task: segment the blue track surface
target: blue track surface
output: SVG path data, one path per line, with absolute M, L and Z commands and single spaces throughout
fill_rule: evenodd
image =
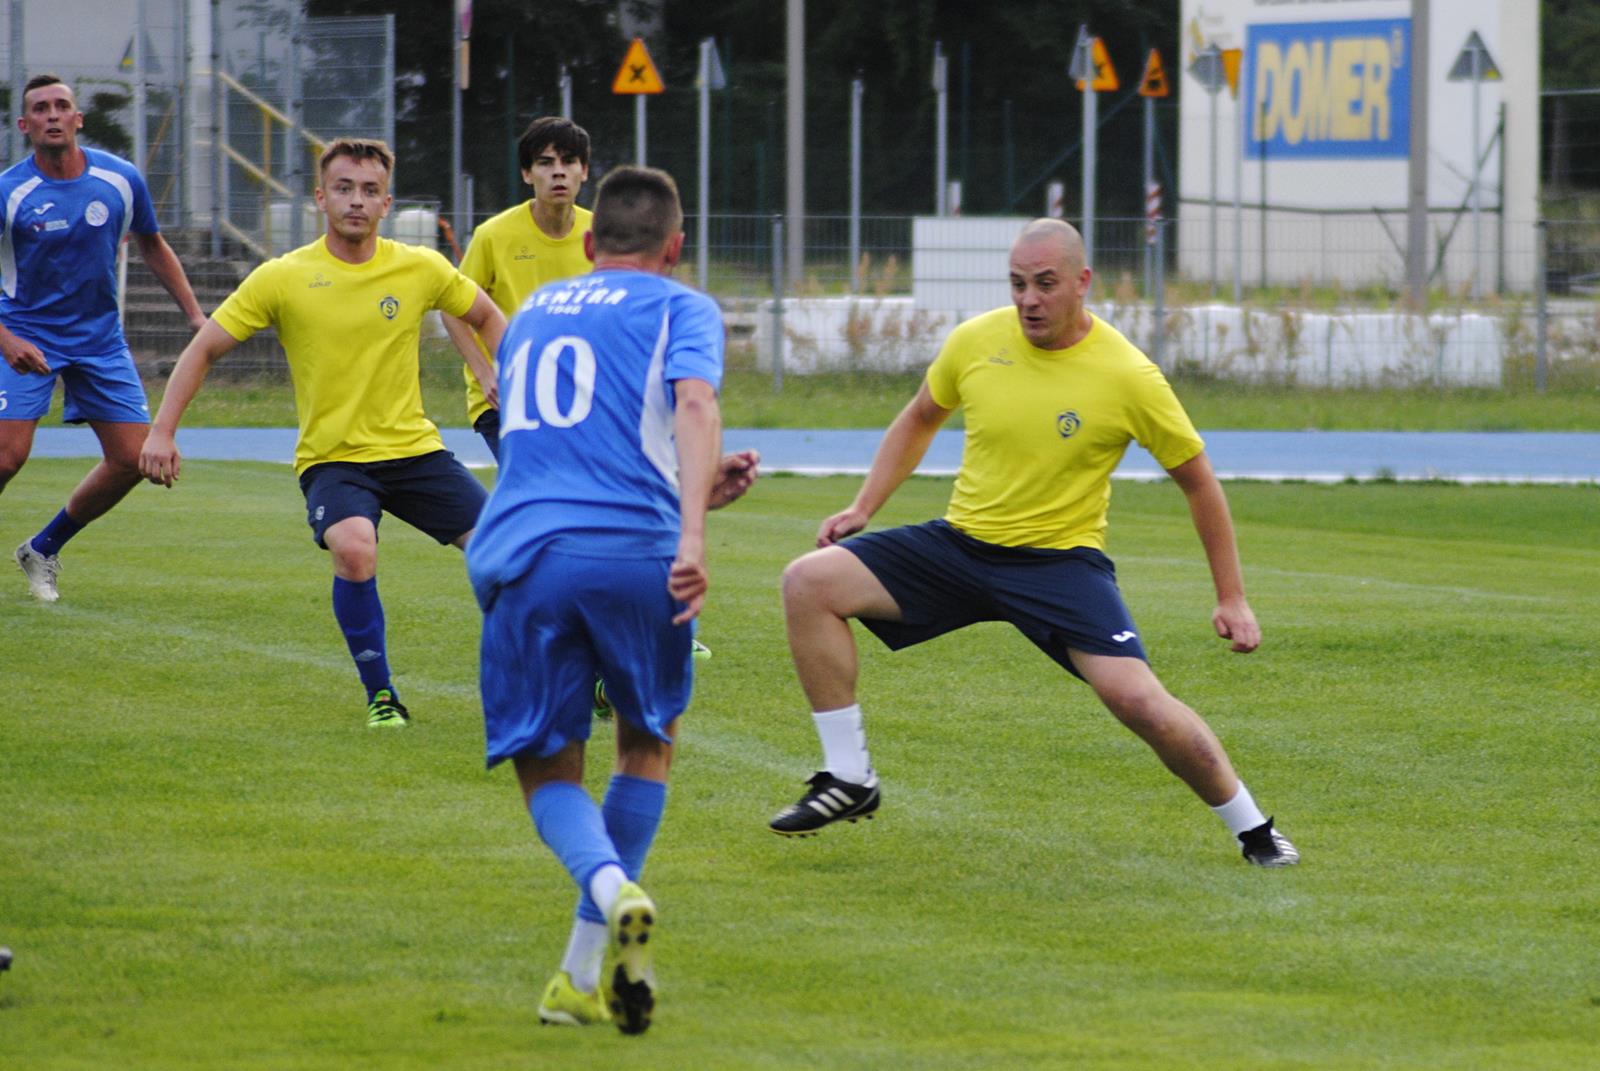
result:
M 1331 482 L 1352 478 L 1441 479 L 1467 482 L 1600 483 L 1600 433 L 1315 432 L 1216 431 L 1204 433 L 1213 466 L 1224 478 Z M 820 474 L 865 472 L 883 434 L 879 431 L 729 429 L 723 431 L 726 449 L 755 448 L 762 453 L 764 470 Z M 288 462 L 293 458 L 294 429 L 196 429 L 180 429 L 178 445 L 187 459 Z M 98 457 L 99 445 L 88 428 L 40 427 L 35 440 L 34 457 Z M 959 464 L 963 435 L 959 430 L 939 433 L 918 471 L 929 475 L 952 474 Z M 489 465 L 492 460 L 478 436 L 466 429 L 444 429 L 445 444 L 469 465 Z M 1147 479 L 1161 475 L 1160 467 L 1145 451 L 1134 445 L 1115 474 L 1120 478 Z

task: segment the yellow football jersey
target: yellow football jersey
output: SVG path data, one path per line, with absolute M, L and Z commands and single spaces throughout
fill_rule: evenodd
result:
M 436 308 L 460 317 L 470 310 L 478 288 L 436 251 L 379 238 L 375 257 L 361 265 L 350 264 L 329 254 L 323 238 L 258 266 L 213 314 L 217 323 L 240 342 L 273 325 L 288 357 L 300 427 L 294 460 L 297 474 L 317 463 L 332 461 L 367 462 L 412 457 L 444 448 L 436 426 L 425 417 L 419 378 L 420 327 L 425 313 Z
M 477 227 L 461 264 L 461 271 L 485 290 L 509 321 L 526 298 L 544 284 L 590 272 L 592 265 L 584 251 L 584 236 L 592 228 L 592 212 L 575 205 L 573 226 L 566 238 L 551 239 L 533 222 L 532 200 L 503 211 Z M 468 420 L 470 426 L 489 408 L 485 395 L 469 369 L 463 368 L 467 390 Z M 479 343 L 493 365 L 495 355 L 490 353 Z
M 1137 440 L 1167 469 L 1198 456 L 1205 446 L 1158 367 L 1107 323 L 1096 317 L 1086 338 L 1064 350 L 1037 349 L 1024 337 L 1016 309 L 1009 306 L 968 320 L 952 331 L 926 375 L 933 401 L 945 408 L 965 408 L 965 449 L 945 519 L 973 538 L 1000 545 L 1061 549 L 1084 546 L 1103 550 L 1112 476 L 1130 441 Z

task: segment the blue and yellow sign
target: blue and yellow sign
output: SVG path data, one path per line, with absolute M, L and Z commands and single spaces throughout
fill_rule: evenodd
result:
M 1337 158 L 1406 158 L 1410 151 L 1410 19 L 1384 19 L 1337 22 L 1264 24 L 1247 27 L 1247 154 L 1254 158 L 1282 159 Z

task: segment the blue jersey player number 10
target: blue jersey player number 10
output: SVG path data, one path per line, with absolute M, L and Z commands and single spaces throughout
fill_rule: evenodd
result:
M 527 383 L 532 342 L 523 342 L 513 354 L 507 365 L 511 391 L 503 400 L 502 435 L 515 431 L 537 429 L 542 422 L 561 428 L 571 427 L 582 422 L 590 413 L 594 398 L 596 363 L 593 347 L 587 340 L 577 336 L 561 336 L 547 343 L 540 352 L 534 376 L 534 403 L 539 419 L 531 419 L 527 412 L 528 394 Z M 571 379 L 572 393 L 569 406 L 564 412 L 560 403 L 558 386 L 561 359 L 569 351 L 573 356 Z

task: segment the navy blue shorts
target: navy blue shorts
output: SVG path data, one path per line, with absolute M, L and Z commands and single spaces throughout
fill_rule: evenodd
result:
M 443 544 L 449 544 L 474 528 L 488 495 L 481 484 L 449 451 L 442 450 L 412 457 L 374 462 L 323 462 L 304 470 L 299 480 L 307 505 L 307 518 L 318 546 L 326 549 L 325 532 L 332 525 L 356 515 L 368 518 L 376 528 L 385 510 Z
M 1008 621 L 1057 663 L 1081 678 L 1068 657 L 1069 648 L 1093 654 L 1148 659 L 1117 587 L 1113 562 L 1093 547 L 1059 550 L 995 545 L 966 536 L 943 519 L 859 535 L 839 545 L 855 554 L 882 584 L 901 609 L 901 622 L 862 618 L 860 622 L 890 648 L 898 650 L 980 621 Z
M 501 424 L 499 409 L 490 408 L 478 417 L 473 426 L 474 431 L 481 436 L 497 464 L 499 460 L 499 436 Z

